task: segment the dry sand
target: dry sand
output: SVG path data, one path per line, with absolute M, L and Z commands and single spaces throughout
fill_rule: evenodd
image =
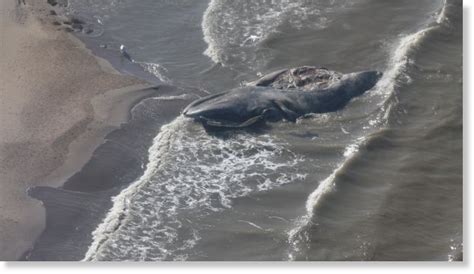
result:
M 106 134 L 126 120 L 130 103 L 145 95 L 138 90 L 148 85 L 132 77 L 120 75 L 105 61 L 92 55 L 79 40 L 53 24 L 55 17 L 49 14 L 50 9 L 45 0 L 27 0 L 25 6 L 19 0 L 0 0 L 0 7 L 0 145 L 0 260 L 16 260 L 29 248 L 44 228 L 45 214 L 40 202 L 30 198 L 26 194 L 27 187 L 41 185 L 59 185 L 82 166 L 101 142 Z

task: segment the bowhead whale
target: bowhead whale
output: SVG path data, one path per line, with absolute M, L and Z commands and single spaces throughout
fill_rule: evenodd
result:
M 383 74 L 377 71 L 366 71 L 344 74 L 323 68 L 305 66 L 296 68 L 276 71 L 266 75 L 244 87 L 237 88 L 204 97 L 193 102 L 184 109 L 183 114 L 200 122 L 205 126 L 216 127 L 239 128 L 246 127 L 261 121 L 267 121 L 274 122 L 284 120 L 295 122 L 297 118 L 310 113 L 323 113 L 336 111 L 341 109 L 353 98 L 362 94 L 373 87 Z

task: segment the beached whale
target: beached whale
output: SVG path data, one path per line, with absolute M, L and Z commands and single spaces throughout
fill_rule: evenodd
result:
M 341 109 L 354 97 L 361 95 L 374 86 L 383 74 L 377 71 L 366 71 L 344 74 L 323 68 L 306 66 L 290 69 L 280 70 L 266 75 L 244 87 L 237 88 L 204 97 L 193 102 L 184 109 L 183 114 L 200 122 L 205 126 L 216 127 L 239 128 L 250 126 L 260 121 L 276 122 L 284 119 L 290 121 L 295 122 L 297 118 L 310 113 L 323 113 L 336 111 Z

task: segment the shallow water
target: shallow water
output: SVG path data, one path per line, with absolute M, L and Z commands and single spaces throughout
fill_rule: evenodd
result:
M 309 117 L 294 124 L 285 122 L 272 124 L 258 132 L 236 131 L 211 136 L 198 124 L 180 117 L 162 128 L 148 151 L 148 164 L 143 175 L 113 199 L 114 205 L 103 222 L 94 232 L 94 241 L 85 256 L 87 260 L 462 260 L 462 10 L 460 1 L 357 1 L 151 1 L 80 1 L 70 0 L 69 10 L 95 24 L 94 41 L 115 53 L 123 43 L 135 61 L 164 81 L 174 85 L 199 87 L 211 93 L 238 86 L 276 69 L 304 65 L 317 65 L 344 72 L 371 69 L 384 70 L 384 76 L 376 87 L 348 104 L 342 111 Z M 165 100 L 182 100 L 170 97 Z

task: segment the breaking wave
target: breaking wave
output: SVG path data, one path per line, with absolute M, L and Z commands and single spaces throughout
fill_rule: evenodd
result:
M 93 241 L 85 256 L 85 261 L 104 260 L 187 260 L 190 251 L 200 240 L 200 227 L 190 220 L 189 216 L 197 217 L 231 208 L 233 199 L 276 188 L 283 185 L 304 180 L 306 175 L 298 169 L 298 164 L 304 161 L 303 157 L 291 151 L 288 143 L 269 135 L 254 135 L 242 132 L 223 138 L 207 134 L 203 129 L 182 116 L 162 128 L 149 150 L 149 160 L 143 176 L 113 198 L 113 206 L 103 221 L 93 233 Z M 317 29 L 325 28 L 331 21 L 331 11 L 334 7 L 333 0 L 329 8 L 317 3 L 311 8 L 299 1 L 279 0 L 262 3 L 212 0 L 205 13 L 202 23 L 204 38 L 208 45 L 205 53 L 215 62 L 223 65 L 236 64 L 258 65 L 262 53 L 261 44 L 274 34 L 278 33 L 281 25 L 288 25 L 293 29 L 310 28 Z M 398 84 L 410 82 L 410 77 L 404 72 L 413 61 L 408 57 L 427 33 L 444 22 L 445 6 L 432 21 L 420 30 L 400 38 L 391 52 L 383 77 L 370 93 L 380 102 L 377 111 L 373 112 L 364 123 L 362 134 L 354 137 L 346 147 L 339 165 L 322 181 L 306 200 L 306 214 L 299 219 L 288 233 L 289 259 L 295 259 L 306 248 L 308 236 L 306 230 L 314 218 L 316 209 L 325 195 L 333 191 L 338 174 L 345 168 L 346 163 L 356 155 L 360 147 L 366 142 L 369 135 L 383 126 L 394 103 L 392 97 Z M 144 68 L 165 82 L 171 82 L 165 75 L 166 69 L 156 64 L 143 63 Z M 181 97 L 161 97 L 157 100 L 184 99 L 185 95 Z M 247 222 L 254 227 L 262 228 L 256 224 Z
M 215 62 L 226 66 L 230 64 L 251 64 L 255 67 L 255 62 L 264 62 L 265 58 L 260 58 L 263 53 L 258 50 L 260 44 L 274 34 L 278 33 L 281 26 L 285 25 L 297 30 L 305 28 L 316 29 L 325 29 L 333 19 L 331 12 L 338 9 L 353 5 L 353 2 L 337 3 L 324 3 L 324 1 L 292 1 L 288 0 L 268 1 L 252 1 L 212 0 L 204 14 L 202 25 L 204 39 L 208 46 L 204 53 Z
M 295 260 L 300 254 L 304 254 L 307 247 L 309 249 L 307 228 L 312 224 L 312 221 L 315 217 L 315 211 L 319 205 L 324 196 L 334 190 L 337 176 L 343 170 L 348 162 L 357 155 L 360 146 L 364 145 L 368 140 L 368 136 L 382 127 L 386 121 L 394 102 L 391 99 L 397 86 L 404 83 L 409 83 L 411 80 L 410 76 L 405 73 L 409 65 L 414 62 L 409 58 L 412 52 L 429 32 L 441 25 L 447 19 L 444 19 L 446 6 L 446 0 L 433 21 L 429 22 L 420 30 L 402 37 L 395 45 L 397 45 L 391 52 L 390 58 L 383 76 L 370 93 L 381 98 L 380 103 L 380 110 L 372 114 L 372 117 L 364 128 L 366 131 L 364 136 L 357 138 L 355 142 L 347 146 L 344 153 L 344 157 L 339 165 L 330 175 L 320 182 L 318 186 L 308 197 L 306 204 L 306 214 L 297 220 L 296 225 L 288 233 L 288 241 L 290 245 L 288 256 L 289 260 Z
M 225 139 L 211 136 L 204 131 L 201 126 L 197 126 L 184 117 L 180 117 L 161 129 L 149 150 L 149 163 L 142 177 L 113 198 L 114 205 L 103 222 L 93 233 L 93 242 L 83 260 L 183 260 L 187 258 L 187 254 L 200 238 L 198 228 L 181 216 L 188 214 L 207 214 L 231 207 L 232 199 L 267 190 L 292 182 L 304 179 L 305 175 L 298 173 L 297 166 L 303 159 L 286 148 L 286 144 L 267 135 L 255 136 L 242 132 Z

